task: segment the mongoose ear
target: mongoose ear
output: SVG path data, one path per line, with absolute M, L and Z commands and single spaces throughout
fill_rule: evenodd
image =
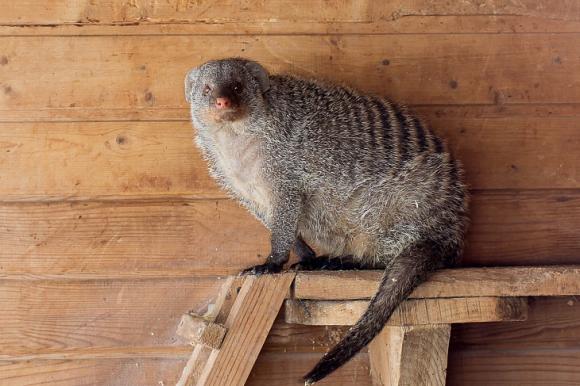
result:
M 199 70 L 195 68 L 189 71 L 186 76 L 184 81 L 185 85 L 185 98 L 188 103 L 191 103 L 192 97 L 193 85 L 194 79 L 198 76 Z
M 253 61 L 246 61 L 245 66 L 248 70 L 257 80 L 260 86 L 262 93 L 265 93 L 270 87 L 269 75 L 265 68 L 258 63 Z

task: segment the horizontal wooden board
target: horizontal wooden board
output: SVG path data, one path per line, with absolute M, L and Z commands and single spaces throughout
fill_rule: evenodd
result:
M 338 343 L 348 330 L 350 326 L 310 326 L 295 324 L 289 324 L 284 321 L 284 307 L 283 307 L 267 338 L 262 352 L 279 352 L 320 353 L 324 353 L 334 345 Z
M 42 360 L 18 362 L 0 362 L 0 383 L 4 386 L 40 385 L 49 386 L 92 386 L 96 385 L 119 386 L 147 385 L 156 386 L 164 386 L 175 385 L 185 363 L 185 360 L 159 359 L 103 359 L 99 360 Z M 320 354 L 297 354 L 265 353 L 260 356 L 247 384 L 253 386 L 265 385 L 276 386 L 301 385 L 300 378 L 319 360 Z M 366 386 L 371 384 L 368 367 L 368 355 L 360 354 L 319 385 L 351 386 L 354 379 L 357 385 Z
M 242 8 L 236 0 L 221 1 L 218 7 L 210 1 L 186 2 L 175 0 L 136 1 L 129 3 L 117 0 L 108 0 L 96 3 L 84 0 L 69 5 L 59 1 L 50 1 L 43 6 L 33 1 L 24 1 L 17 5 L 8 6 L 0 19 L 1 24 L 49 24 L 82 23 L 95 24 L 147 22 L 160 23 L 228 23 L 250 19 L 255 23 L 284 21 L 327 22 L 337 21 L 358 22 L 369 22 L 373 16 L 371 12 L 383 7 L 374 7 L 372 1 L 355 2 L 342 0 L 332 6 L 323 0 L 300 0 L 296 1 L 280 0 L 265 2 L 247 0 Z
M 507 349 L 526 350 L 536 350 L 548 348 L 555 349 L 580 349 L 578 338 L 580 334 L 580 303 L 574 296 L 565 297 L 532 297 L 528 299 L 528 316 L 526 320 L 512 323 L 458 324 L 453 326 L 451 341 L 452 350 L 503 350 Z M 282 312 L 272 329 L 263 349 L 270 352 L 325 352 L 339 341 L 347 332 L 349 326 L 309 326 L 284 323 Z
M 409 297 L 414 299 L 431 298 L 446 298 L 496 296 L 504 297 L 521 296 L 549 296 L 580 295 L 580 269 L 576 266 L 547 266 L 545 267 L 505 267 L 483 268 L 460 268 L 440 270 L 430 275 L 428 280 L 415 289 Z M 343 271 L 329 272 L 319 271 L 317 272 L 302 272 L 298 273 L 295 280 L 293 296 L 297 299 L 335 300 L 352 299 L 369 299 L 376 293 L 382 273 L 381 271 Z
M 257 386 L 261 385 L 276 386 L 301 386 L 305 384 L 302 378 L 318 361 L 321 357 L 320 353 L 310 354 L 300 354 L 262 353 L 259 357 L 248 379 L 247 386 Z M 367 353 L 360 353 L 342 367 L 338 369 L 322 381 L 316 383 L 316 385 L 341 386 L 370 386 L 371 384 L 368 357 Z
M 165 280 L 117 281 L 3 281 L 0 285 L 0 301 L 3 311 L 0 315 L 0 324 L 3 332 L 0 337 L 0 360 L 46 358 L 69 358 L 76 354 L 82 357 L 152 357 L 156 356 L 185 358 L 190 350 L 177 339 L 176 331 L 181 315 L 191 310 L 203 314 L 217 292 L 221 281 L 214 279 L 169 279 Z
M 577 34 L 517 35 L 433 34 L 419 38 L 415 35 L 361 36 L 350 35 L 202 36 L 157 36 L 144 39 L 137 36 L 47 37 L 0 37 L 1 69 L 0 112 L 3 120 L 63 119 L 78 111 L 77 117 L 106 119 L 108 111 L 123 110 L 158 109 L 162 118 L 167 110 L 184 109 L 183 80 L 186 70 L 211 58 L 240 55 L 259 60 L 273 72 L 286 71 L 343 82 L 370 92 L 381 93 L 408 104 L 477 104 L 580 103 L 580 83 L 573 77 L 580 62 L 580 47 L 576 44 Z
M 427 0 L 408 2 L 399 0 L 387 3 L 371 0 L 356 1 L 342 0 L 329 3 L 323 0 L 306 1 L 279 0 L 264 2 L 254 0 L 246 1 L 242 7 L 234 0 L 221 1 L 218 8 L 210 1 L 186 2 L 175 0 L 134 1 L 130 4 L 119 0 L 107 0 L 96 3 L 86 0 L 79 1 L 69 5 L 59 1 L 48 1 L 42 6 L 36 2 L 28 0 L 17 3 L 8 3 L 0 19 L 0 23 L 5 25 L 56 24 L 104 24 L 145 22 L 162 24 L 203 22 L 207 24 L 244 22 L 249 19 L 256 24 L 261 23 L 300 22 L 321 23 L 344 22 L 357 23 L 414 16 L 489 15 L 541 16 L 548 19 L 571 20 L 579 20 L 580 7 L 575 1 L 569 0 L 559 3 L 547 4 L 539 0 L 527 0 L 514 3 L 510 1 L 466 1 L 454 6 L 448 3 L 434 3 Z
M 5 277 L 17 274 L 36 276 L 99 277 L 137 277 L 157 276 L 184 277 L 236 273 L 253 263 L 258 263 L 268 252 L 269 237 L 265 228 L 242 208 L 228 200 L 211 201 L 128 203 L 92 203 L 7 205 L 1 208 L 0 244 L 4 247 L 0 250 L 1 270 Z
M 463 323 L 474 323 L 508 321 L 521 321 L 527 318 L 527 298 L 477 297 L 469 298 L 417 299 L 410 299 L 399 305 L 387 322 L 388 326 L 408 326 Z M 313 300 L 301 300 L 287 299 L 285 310 L 285 322 L 290 323 L 312 325 L 354 325 L 361 317 L 370 303 L 366 300 L 339 300 L 335 301 Z
M 153 121 L 157 122 L 164 121 L 188 121 L 190 113 L 187 105 L 180 108 L 162 109 L 153 107 L 136 109 L 128 108 L 104 109 L 90 109 L 65 108 L 57 110 L 58 116 L 54 116 L 55 110 L 37 110 L 34 115 L 27 116 L 21 111 L 6 110 L 0 117 L 0 122 L 32 122 L 41 121 L 45 122 L 56 121 L 62 122 L 97 121 L 101 122 L 118 121 Z M 505 104 L 500 98 L 497 104 L 487 105 L 462 105 L 454 104 L 432 105 L 412 105 L 412 110 L 424 116 L 430 116 L 454 118 L 506 118 L 510 117 L 537 118 L 553 117 L 563 118 L 580 117 L 580 104 Z
M 450 349 L 449 354 L 447 385 L 452 386 L 462 386 L 466 385 L 475 386 L 512 386 L 516 385 L 537 386 L 575 386 L 580 384 L 580 350 L 527 350 L 523 351 L 515 350 L 496 351 L 474 350 L 461 351 Z
M 16 199 L 40 199 L 47 197 L 66 199 L 72 198 L 149 196 L 154 195 L 208 197 L 222 198 L 226 196 L 208 175 L 207 166 L 193 142 L 193 129 L 188 122 L 131 122 L 123 123 L 101 122 L 97 123 L 38 123 L 0 124 L 0 164 L 3 168 L 0 178 L 0 197 L 5 200 Z
M 157 384 L 161 381 L 166 385 L 174 384 L 184 362 L 177 360 L 152 360 L 134 359 L 108 360 L 89 360 L 6 362 L 0 362 L 0 381 L 6 386 L 37 385 L 57 385 L 73 386 L 103 384 L 115 386 L 124 386 L 128 384 Z M 466 384 L 486 386 L 491 384 L 510 386 L 515 384 L 572 386 L 578 384 L 580 380 L 577 370 L 578 352 L 566 350 L 532 351 L 525 352 L 467 352 L 451 353 L 448 370 L 448 384 L 462 386 Z M 280 354 L 262 354 L 250 377 L 248 385 L 275 385 L 283 386 L 294 384 L 299 385 L 299 377 L 313 366 L 321 354 L 302 355 Z M 337 385 L 352 385 L 353 379 L 360 385 L 370 385 L 367 357 L 364 353 L 332 375 L 322 384 Z
M 191 311 L 203 313 L 208 304 L 214 302 L 223 281 L 214 279 L 166 279 L 162 280 L 72 281 L 3 281 L 0 286 L 1 302 L 4 311 L 0 319 L 3 333 L 0 337 L 0 361 L 70 360 L 150 358 L 187 359 L 193 349 L 175 334 L 182 314 Z M 269 352 L 322 353 L 339 340 L 346 330 L 339 328 L 317 328 L 285 324 L 281 314 L 269 335 L 263 351 Z
M 152 196 L 170 196 L 198 198 L 224 198 L 225 194 L 208 175 L 207 166 L 193 142 L 194 130 L 188 122 L 46 122 L 42 123 L 0 123 L 0 201 L 27 200 L 147 197 Z M 579 117 L 561 118 L 529 118 L 521 117 L 492 119 L 459 117 L 451 118 L 440 118 L 433 112 L 425 117 L 441 136 L 447 139 L 455 155 L 464 162 L 468 183 L 472 189 L 498 189 L 579 188 L 580 184 L 580 122 Z
M 580 264 L 580 240 L 577 236 L 577 232 L 580 228 L 577 223 L 580 219 L 580 196 L 577 191 L 523 191 L 521 192 L 483 192 L 472 197 L 470 232 L 467 239 L 467 245 L 463 261 L 465 265 L 527 265 L 550 264 Z
M 345 32 L 368 33 L 480 32 L 549 31 L 553 32 L 578 31 L 578 5 L 570 0 L 565 2 L 547 3 L 539 0 L 517 1 L 465 1 L 458 4 L 424 1 L 336 1 L 331 3 L 320 0 L 312 1 L 296 1 L 282 0 L 265 2 L 246 1 L 241 8 L 233 1 L 222 1 L 218 8 L 207 1 L 187 2 L 177 0 L 167 1 L 135 1 L 128 3 L 112 0 L 95 3 L 84 0 L 68 4 L 54 0 L 43 6 L 32 0 L 8 4 L 0 18 L 0 32 L 4 34 L 118 34 L 203 33 L 226 34 L 253 33 L 312 33 Z
M 532 34 L 551 33 L 576 33 L 580 31 L 580 21 L 548 18 L 542 16 L 493 15 L 407 15 L 368 22 L 348 22 L 344 21 L 324 22 L 294 21 L 265 21 L 260 23 L 244 22 L 218 22 L 212 23 L 198 22 L 186 23 L 178 21 L 174 23 L 159 23 L 146 21 L 109 23 L 32 24 L 21 25 L 0 24 L 0 36 L 91 36 L 138 35 L 142 36 L 159 35 L 227 35 L 231 36 L 243 34 L 252 35 L 306 34 L 311 35 L 342 34 L 357 34 L 361 35 L 376 34 L 386 35 L 395 34 L 436 34 L 451 33 L 494 34 L 501 33 L 505 34 L 526 33 Z
M 170 359 L 166 358 L 146 359 L 135 358 L 121 359 L 94 359 L 90 359 L 10 361 L 0 361 L 0 381 L 2 385 L 12 386 L 31 385 L 93 385 L 102 384 L 120 386 L 139 384 L 164 385 L 174 384 L 186 363 L 184 359 Z M 293 354 L 271 353 L 265 352 L 258 358 L 258 362 L 250 376 L 247 384 L 256 385 L 278 385 L 285 386 L 297 381 L 307 370 L 315 364 L 321 354 L 311 354 L 297 353 Z M 320 384 L 349 385 L 353 377 L 366 385 L 368 377 L 368 356 L 363 352 L 339 370 L 335 372 L 330 379 Z M 280 371 L 279 365 L 283 361 L 294 364 L 289 368 L 285 365 L 285 372 Z
M 574 386 L 580 382 L 577 363 L 580 359 L 580 352 L 567 350 L 493 351 L 450 351 L 447 384 L 455 386 L 472 385 L 485 386 L 492 385 Z M 87 385 L 100 385 L 123 386 L 136 384 L 151 385 L 173 385 L 184 363 L 180 360 L 140 359 L 102 360 L 58 360 L 15 362 L 0 362 L 0 381 L 3 386 L 40 385 L 76 386 Z M 275 386 L 300 385 L 299 378 L 313 366 L 320 357 L 320 354 L 281 354 L 265 353 L 260 356 L 247 384 L 254 386 L 264 385 Z M 361 354 L 319 384 L 371 386 L 367 354 Z
M 0 338 L 2 345 L 0 360 L 68 360 L 148 358 L 187 359 L 192 349 L 182 344 L 175 334 L 181 311 L 192 309 L 199 312 L 217 294 L 217 282 L 210 291 L 207 281 L 198 280 L 186 285 L 183 280 L 154 280 L 127 285 L 125 281 L 107 282 L 84 281 L 80 282 L 32 283 L 2 284 L 2 304 L 7 307 L 2 319 L 5 332 Z M 577 338 L 580 310 L 574 297 L 545 299 L 531 299 L 528 321 L 513 323 L 488 323 L 483 326 L 455 326 L 452 341 L 455 347 L 463 349 L 471 348 L 502 349 L 511 347 L 537 349 L 544 347 L 572 349 L 579 348 Z M 329 326 L 319 327 L 285 324 L 281 315 L 273 327 L 264 347 L 265 352 L 322 353 L 338 342 L 346 332 L 346 328 Z M 146 293 L 153 302 L 144 302 L 136 296 Z M 156 300 L 162 294 L 173 301 Z M 191 292 L 189 304 L 183 300 Z M 116 298 L 123 298 L 117 306 Z M 128 308 L 126 302 L 133 302 Z
M 69 350 L 68 356 L 59 357 L 58 352 L 54 352 L 52 356 L 53 360 L 35 360 L 29 355 L 25 361 L 11 362 L 0 362 L 3 369 L 0 373 L 1 384 L 16 385 L 45 381 L 54 384 L 77 385 L 81 376 L 85 377 L 89 384 L 107 384 L 105 376 L 115 375 L 119 379 L 116 363 L 129 363 L 143 372 L 146 367 L 143 363 L 155 363 L 148 371 L 154 373 L 161 380 L 165 379 L 160 376 L 160 361 L 154 361 L 150 359 L 137 359 L 145 352 L 144 348 L 131 352 L 122 347 L 111 347 L 108 354 L 94 349 L 92 355 L 90 350 Z M 280 342 L 279 338 L 269 337 L 263 354 L 259 357 L 258 362 L 250 378 L 251 384 L 287 385 L 288 379 L 297 379 L 315 363 L 320 357 L 321 353 L 338 340 L 344 331 L 340 331 L 330 328 L 321 328 L 310 330 L 305 330 L 303 325 L 295 331 L 296 326 L 282 326 L 278 322 L 274 327 L 273 332 L 274 336 L 287 336 Z M 69 309 L 64 315 L 59 324 L 68 328 L 72 331 L 80 329 L 76 323 L 70 323 L 69 315 L 77 313 L 88 307 L 93 314 L 93 324 L 84 326 L 83 330 L 87 335 L 95 334 L 94 324 L 104 323 L 102 313 L 95 312 L 95 307 L 91 307 L 89 303 L 95 303 L 95 297 L 87 296 L 85 305 L 72 302 L 78 305 L 76 310 Z M 327 381 L 346 382 L 354 376 L 360 377 L 369 373 L 365 368 L 368 364 L 365 353 L 358 358 L 363 362 L 354 361 L 356 370 L 351 370 L 354 362 L 352 362 Z M 180 369 L 183 364 L 180 359 L 185 358 L 188 352 L 186 348 L 179 349 L 175 346 L 171 346 L 174 352 L 170 352 L 161 347 L 151 345 L 147 355 L 160 357 L 172 363 L 176 363 L 174 367 Z M 23 322 L 28 325 L 28 329 L 32 332 L 32 326 L 38 326 L 35 337 L 54 341 L 59 334 L 58 326 L 55 333 L 55 326 L 58 322 L 54 322 L 51 327 L 44 322 L 30 318 L 22 317 Z M 464 381 L 478 375 L 471 373 L 471 370 L 459 370 L 451 364 L 453 374 L 460 373 Z M 303 350 L 309 350 L 314 353 L 306 357 L 300 354 L 290 356 L 282 353 L 286 350 L 299 353 Z M 52 291 L 54 297 L 66 297 L 71 299 L 67 292 L 55 287 Z M 161 318 L 162 319 L 153 321 L 147 326 L 158 328 L 170 318 Z M 536 315 L 547 305 L 538 303 L 532 303 L 536 310 L 530 315 Z M 472 347 L 456 346 L 465 356 L 472 352 Z M 497 355 L 497 347 L 494 352 L 494 345 L 487 345 L 487 356 Z M 40 312 L 48 310 L 51 299 L 44 297 L 44 306 L 41 305 Z M 524 341 L 525 335 L 523 336 L 512 336 L 508 338 L 513 342 Z M 525 364 L 515 366 L 509 371 L 518 373 L 522 371 Z M 118 310 L 105 304 L 101 310 L 105 313 Z M 320 331 L 326 331 L 329 340 L 319 340 Z M 128 379 L 140 379 L 138 374 L 128 372 Z M 176 294 L 184 285 L 174 282 Z M 134 318 L 127 323 L 139 328 L 140 324 L 136 323 Z M 61 355 L 66 354 L 65 349 L 62 345 L 57 348 Z M 568 344 L 573 345 L 576 340 L 574 336 L 570 336 Z M 550 354 L 560 358 L 563 352 L 551 352 Z M 529 322 L 519 322 L 503 325 L 521 325 Z M 147 312 L 145 302 L 136 301 L 136 303 L 143 303 L 143 312 Z M 23 289 L 21 296 L 26 297 L 31 296 Z M 554 347 L 547 340 L 543 347 Z M 537 363 L 540 371 L 545 368 L 542 364 Z M 453 363 L 463 363 L 463 357 Z M 555 310 L 548 307 L 544 311 L 549 312 Z M 66 361 L 58 358 L 65 357 L 72 358 Z M 550 362 L 547 367 L 551 369 L 554 364 Z M 96 357 L 104 358 L 99 360 L 90 359 Z M 159 307 L 149 307 L 155 310 L 159 310 Z M 311 348 L 307 343 L 312 339 Z M 13 334 L 8 329 L 5 334 Z M 566 351 L 570 355 L 570 345 Z M 127 358 L 127 355 L 131 355 L 136 358 Z M 23 309 L 23 313 L 28 312 L 28 309 Z M 125 333 L 117 335 L 121 338 Z M 139 311 L 132 307 L 133 312 Z M 105 358 L 120 358 L 118 359 L 103 359 Z M 68 371 L 68 377 L 63 377 Z M 70 378 L 70 383 L 64 383 Z M 142 338 L 147 339 L 145 333 Z M 37 357 L 46 358 L 46 355 Z M 469 363 L 474 363 L 475 358 Z M 81 364 L 91 365 L 86 367 Z M 91 293 L 88 289 L 85 293 Z M 105 383 L 99 383 L 101 379 Z M 159 316 L 162 311 L 158 311 Z M 283 329 L 284 333 L 279 333 Z M 12 345 L 7 348 L 12 349 Z M 6 340 L 5 336 L 1 339 Z
M 527 320 L 519 323 L 491 323 L 483 325 L 478 324 L 454 326 L 453 331 L 452 345 L 455 349 L 474 350 L 486 349 L 491 350 L 511 349 L 516 350 L 533 350 L 546 348 L 557 349 L 580 350 L 580 342 L 578 338 L 580 334 L 580 304 L 577 297 L 569 296 L 569 297 L 529 298 L 529 310 Z M 282 326 L 277 329 L 281 332 L 286 330 Z M 287 331 L 286 331 L 287 336 L 297 336 Z
M 106 360 L 49 360 L 14 362 L 0 362 L 0 385 L 5 386 L 31 386 L 35 385 L 52 386 L 92 386 L 96 385 L 119 386 L 145 385 L 158 386 L 167 386 L 175 384 L 186 360 L 160 359 L 122 359 L 118 360 L 108 359 Z
M 233 274 L 250 265 L 260 263 L 269 251 L 269 235 L 266 229 L 245 210 L 229 200 L 196 200 L 192 201 L 16 203 L 0 205 L 0 275 L 5 278 L 65 277 L 72 278 L 143 277 L 159 276 L 180 277 Z M 464 264 L 516 265 L 533 264 L 567 264 L 579 262 L 580 244 L 577 234 L 580 218 L 579 211 L 580 194 L 575 192 L 497 192 L 477 193 L 473 198 L 473 211 L 472 222 Z
M 454 155 L 464 163 L 467 182 L 472 189 L 504 189 L 509 188 L 528 189 L 580 188 L 580 124 L 578 118 L 569 119 L 559 118 L 550 119 L 533 117 L 525 118 L 472 119 L 466 118 L 447 119 L 427 116 L 427 120 L 440 136 L 447 139 Z

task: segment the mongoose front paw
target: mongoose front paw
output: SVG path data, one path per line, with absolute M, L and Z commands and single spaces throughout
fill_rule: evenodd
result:
M 292 270 L 303 271 L 322 270 L 325 263 L 325 262 L 319 259 L 313 258 L 306 258 L 302 259 L 298 262 L 291 265 L 290 268 Z
M 339 270 L 353 270 L 371 268 L 373 267 L 367 267 L 362 263 L 356 260 L 351 256 L 346 256 L 331 258 L 327 256 L 321 256 L 319 257 L 302 259 L 298 262 L 290 266 L 290 269 L 307 271 L 320 270 L 336 271 Z
M 251 274 L 257 275 L 279 273 L 282 269 L 283 266 L 280 264 L 268 263 L 264 263 L 266 264 L 257 265 L 246 269 L 241 272 L 242 275 Z

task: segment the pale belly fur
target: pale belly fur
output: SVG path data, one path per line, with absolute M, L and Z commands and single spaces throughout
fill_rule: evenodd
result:
M 267 224 L 271 216 L 271 188 L 263 176 L 259 141 L 251 136 L 239 135 L 228 130 L 222 130 L 213 135 L 215 145 L 214 152 L 216 165 L 229 187 L 256 216 Z

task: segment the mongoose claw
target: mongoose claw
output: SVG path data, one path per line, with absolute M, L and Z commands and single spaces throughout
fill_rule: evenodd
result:
M 255 275 L 268 274 L 279 273 L 282 269 L 282 265 L 271 263 L 264 263 L 266 264 L 257 265 L 246 269 L 241 272 L 241 275 L 246 275 L 251 274 Z

